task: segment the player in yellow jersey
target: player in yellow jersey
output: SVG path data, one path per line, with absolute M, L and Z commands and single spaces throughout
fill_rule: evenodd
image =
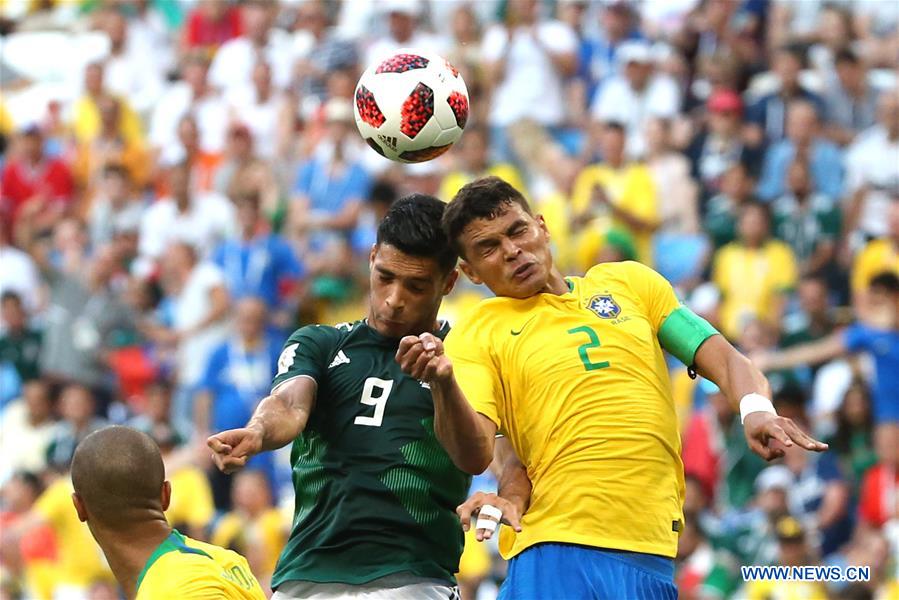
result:
M 105 555 L 114 574 L 129 599 L 146 600 L 189 599 L 264 600 L 265 596 L 244 558 L 235 552 L 188 538 L 170 527 L 164 515 L 171 498 L 171 484 L 165 480 L 164 465 L 158 448 L 149 436 L 130 428 L 117 426 L 102 429 L 86 437 L 77 447 L 72 465 L 73 500 L 79 519 L 85 522 Z
M 496 433 L 504 434 L 525 468 L 533 488 L 519 534 L 506 527 L 500 532 L 500 550 L 511 562 L 500 598 L 676 598 L 672 566 L 683 521 L 684 483 L 680 441 L 663 348 L 718 385 L 741 411 L 748 444 L 767 460 L 783 455 L 783 443 L 821 452 L 827 446 L 805 435 L 791 420 L 775 415 L 765 377 L 706 322 L 679 304 L 669 283 L 650 268 L 634 262 L 600 264 L 581 277 L 564 278 L 553 265 L 547 228 L 518 191 L 498 178 L 485 178 L 464 186 L 446 208 L 443 224 L 462 259 L 460 267 L 473 282 L 486 284 L 497 296 L 486 301 L 454 327 L 444 343 L 428 333 L 403 339 L 396 358 L 406 372 L 429 383 L 434 400 L 435 433 L 459 468 L 480 474 L 493 459 Z

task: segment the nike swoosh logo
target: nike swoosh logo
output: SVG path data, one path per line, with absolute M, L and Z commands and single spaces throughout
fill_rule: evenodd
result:
M 511 335 L 514 336 L 518 336 L 523 330 L 531 320 L 532 320 L 537 316 L 535 315 L 534 315 L 526 321 L 518 331 L 512 330 L 510 330 Z

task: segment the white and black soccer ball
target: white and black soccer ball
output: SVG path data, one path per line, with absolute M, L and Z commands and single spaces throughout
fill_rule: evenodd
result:
M 446 152 L 461 136 L 469 114 L 469 99 L 466 86 L 459 72 L 445 59 L 433 53 L 413 50 L 401 50 L 369 66 L 362 75 L 356 87 L 354 109 L 355 120 L 360 133 L 367 144 L 380 154 L 394 161 L 409 163 L 428 161 Z

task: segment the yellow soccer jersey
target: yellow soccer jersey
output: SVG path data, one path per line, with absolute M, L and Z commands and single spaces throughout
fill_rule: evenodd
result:
M 675 557 L 681 523 L 684 483 L 677 417 L 659 336 L 666 340 L 666 348 L 689 364 L 698 346 L 716 331 L 680 306 L 669 283 L 653 270 L 634 261 L 596 265 L 583 277 L 568 277 L 570 292 L 560 295 L 542 294 L 526 299 L 490 298 L 453 328 L 446 341 L 446 352 L 453 362 L 456 379 L 473 407 L 496 423 L 500 431 L 507 436 L 525 467 L 533 486 L 530 506 L 522 521 L 522 533 L 502 528 L 500 550 L 506 559 L 540 542 L 562 542 Z
M 169 537 L 161 543 L 148 560 L 138 579 L 136 600 L 165 600 L 173 598 L 213 600 L 264 600 L 265 596 L 258 582 L 252 574 L 246 559 L 235 552 L 189 538 L 174 529 Z

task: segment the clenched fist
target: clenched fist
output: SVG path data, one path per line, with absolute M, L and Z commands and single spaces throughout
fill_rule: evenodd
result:
M 451 360 L 445 356 L 442 340 L 430 333 L 424 333 L 419 336 L 407 336 L 401 339 L 396 356 L 396 360 L 405 373 L 418 380 L 431 383 L 448 381 L 452 377 L 453 371 Z

